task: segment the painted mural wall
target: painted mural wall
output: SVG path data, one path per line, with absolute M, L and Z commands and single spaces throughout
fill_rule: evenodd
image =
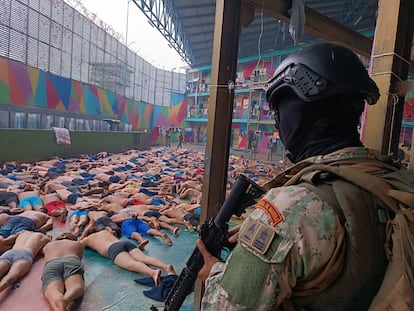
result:
M 413 137 L 412 138 L 413 133 L 414 123 L 414 88 L 413 88 L 406 94 L 403 113 L 403 120 L 400 138 L 400 144 L 405 147 L 409 147 L 411 148 Z
M 251 149 L 251 142 L 254 135 L 258 141 L 258 151 L 263 152 L 267 150 L 268 142 L 274 135 L 273 115 L 270 111 L 268 103 L 265 101 L 264 90 L 260 89 L 273 75 L 275 68 L 275 63 L 280 63 L 280 57 L 271 57 L 258 62 L 257 60 L 245 61 L 238 64 L 236 76 L 236 90 L 234 99 L 233 114 L 233 120 L 231 136 L 231 146 L 237 149 L 246 150 Z M 188 108 L 186 117 L 190 120 L 191 134 L 190 141 L 203 144 L 205 143 L 207 129 L 206 125 L 208 116 L 209 95 L 211 80 L 211 66 L 200 67 L 197 71 L 187 74 L 187 104 Z M 258 87 L 255 91 L 254 86 Z
M 183 127 L 185 112 L 185 101 L 184 94 L 172 93 L 172 107 L 156 106 L 150 103 L 135 101 L 101 88 L 88 84 L 55 75 L 12 60 L 0 57 L 0 105 L 14 105 L 43 108 L 64 112 L 77 113 L 117 119 L 124 123 L 132 124 L 134 130 L 145 128 L 151 131 L 156 126 L 166 126 L 172 124 L 177 127 Z

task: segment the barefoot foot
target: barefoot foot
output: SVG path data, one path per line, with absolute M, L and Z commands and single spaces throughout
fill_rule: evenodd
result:
M 142 251 L 149 242 L 149 240 L 143 240 L 138 246 L 138 248 Z
M 167 234 L 163 233 L 161 237 L 168 246 L 172 246 L 173 242 L 172 241 L 168 236 Z
M 194 232 L 196 230 L 194 228 L 190 223 L 186 222 L 185 221 L 185 225 L 190 232 Z
M 167 274 L 170 275 L 176 275 L 175 269 L 174 269 L 173 265 L 168 265 L 166 269 Z
M 157 269 L 158 270 L 155 270 L 152 277 L 156 286 L 160 286 L 161 280 L 161 270 Z

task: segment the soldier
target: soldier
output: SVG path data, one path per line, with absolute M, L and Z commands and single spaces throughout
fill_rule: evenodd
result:
M 272 138 L 269 138 L 267 148 L 267 159 L 268 161 L 272 161 L 273 159 L 274 144 Z
M 184 138 L 182 133 L 180 130 L 178 137 L 178 141 L 177 148 L 175 149 L 179 150 L 177 149 L 182 148 L 183 138 Z
M 284 182 L 278 183 L 278 178 L 285 179 L 305 166 L 317 163 L 359 163 L 360 168 L 381 160 L 373 151 L 365 148 L 359 138 L 358 125 L 366 103 L 375 104 L 379 97 L 379 91 L 360 60 L 351 50 L 335 44 L 323 43 L 306 47 L 288 56 L 278 67 L 268 86 L 266 97 L 275 116 L 276 126 L 290 162 L 299 164 L 277 176 L 267 187 L 268 191 L 244 222 L 238 234 L 238 242 L 226 263 L 221 262 L 207 251 L 201 240 L 197 240 L 197 245 L 204 257 L 205 263 L 198 276 L 205 281 L 205 290 L 202 302 L 202 310 L 277 310 L 281 306 L 290 310 L 367 310 L 381 283 L 387 265 L 384 248 L 385 236 L 385 224 L 377 217 L 380 204 L 372 195 L 350 183 L 342 181 L 341 188 L 333 192 L 330 184 L 321 184 L 330 188 L 324 192 L 324 188 L 305 182 L 283 186 Z M 329 190 L 334 200 L 327 200 Z

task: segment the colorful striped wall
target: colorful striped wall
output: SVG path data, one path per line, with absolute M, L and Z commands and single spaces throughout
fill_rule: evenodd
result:
M 124 123 L 132 124 L 133 129 L 146 128 L 150 130 L 155 126 L 174 124 L 174 126 L 181 127 L 185 116 L 185 103 L 184 94 L 172 94 L 173 107 L 165 107 L 155 106 L 150 103 L 139 102 L 98 87 L 55 75 L 12 60 L 0 57 L 0 104 L 36 107 L 57 110 L 63 112 L 78 113 L 86 115 L 101 116 L 107 118 L 117 119 Z
M 414 121 L 414 87 L 413 89 L 412 89 L 406 94 L 405 99 L 403 115 L 403 120 L 406 121 Z
M 171 107 L 153 106 L 153 120 L 150 128 L 159 127 L 175 127 L 179 128 L 186 127 L 183 123 L 186 115 L 186 105 L 185 98 L 184 94 L 176 93 L 172 93 L 172 103 Z

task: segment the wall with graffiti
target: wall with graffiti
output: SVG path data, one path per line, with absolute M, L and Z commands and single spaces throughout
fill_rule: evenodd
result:
M 98 87 L 55 75 L 12 60 L 0 57 L 0 111 L 2 105 L 15 105 L 21 107 L 35 107 L 63 112 L 116 119 L 124 123 L 131 124 L 133 129 L 145 128 L 151 130 L 155 126 L 164 126 L 173 125 L 181 128 L 185 113 L 185 105 L 184 94 L 172 93 L 172 107 L 156 106 L 150 103 L 138 102 Z
M 404 145 L 405 146 L 411 146 L 412 142 L 412 137 L 414 125 L 414 88 L 413 88 L 406 94 L 404 107 L 403 114 L 403 119 L 400 138 L 400 143 Z

